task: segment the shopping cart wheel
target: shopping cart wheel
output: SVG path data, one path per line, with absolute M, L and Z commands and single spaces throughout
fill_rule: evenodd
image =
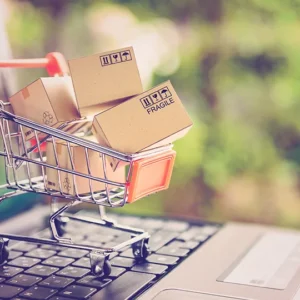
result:
M 151 253 L 150 248 L 148 244 L 149 243 L 149 239 L 144 239 L 132 245 L 132 249 L 134 257 L 137 259 L 146 259 L 149 255 Z
M 91 273 L 96 276 L 101 277 L 105 277 L 111 274 L 111 265 L 109 261 L 108 260 L 108 255 L 105 255 L 98 253 L 91 252 L 90 255 L 91 269 Z
M 4 264 L 7 260 L 9 256 L 8 244 L 9 240 L 9 239 L 4 238 L 0 238 L 0 265 Z

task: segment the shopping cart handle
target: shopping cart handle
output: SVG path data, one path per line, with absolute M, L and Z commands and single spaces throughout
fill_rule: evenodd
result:
M 62 76 L 68 74 L 69 74 L 69 70 L 68 65 L 64 57 L 61 53 L 57 52 L 52 52 L 47 54 L 45 58 L 29 59 L 20 59 L 4 60 L 0 60 L 0 68 L 6 67 L 15 68 L 46 68 L 47 71 L 50 76 Z
M 139 199 L 154 193 L 167 189 L 169 185 L 171 178 L 176 155 L 176 153 L 173 149 L 158 155 L 152 157 L 146 158 L 141 159 L 133 162 L 131 179 L 127 187 L 128 193 L 127 198 L 127 202 L 131 203 Z

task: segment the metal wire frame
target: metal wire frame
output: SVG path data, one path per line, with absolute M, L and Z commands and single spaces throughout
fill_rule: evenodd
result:
M 166 151 L 170 149 L 171 145 L 166 146 L 146 151 L 136 154 L 125 154 L 99 145 L 95 143 L 70 134 L 61 130 L 71 123 L 65 124 L 59 129 L 41 125 L 21 117 L 15 115 L 4 110 L 5 104 L 0 102 L 0 131 L 3 141 L 3 151 L 0 151 L 0 156 L 4 156 L 5 161 L 6 185 L 0 186 L 0 189 L 3 188 L 15 189 L 14 193 L 10 192 L 3 195 L 0 199 L 1 201 L 12 195 L 27 192 L 34 192 L 48 195 L 53 197 L 57 197 L 111 207 L 119 207 L 125 205 L 128 191 L 128 185 L 131 177 L 133 162 L 139 159 L 149 157 Z M 107 169 L 106 158 L 109 156 L 124 162 L 129 165 L 125 182 L 117 182 L 109 179 L 107 175 Z M 84 148 L 85 157 L 87 169 L 87 173 L 78 172 L 75 168 L 74 159 L 71 147 L 73 144 Z M 89 151 L 96 151 L 102 158 L 103 177 L 101 178 L 94 176 L 91 171 Z M 66 146 L 71 165 L 71 168 L 60 168 L 57 154 L 56 145 L 59 140 L 64 142 Z M 46 168 L 50 168 L 56 170 L 57 174 L 59 189 L 55 191 L 47 186 Z M 55 161 L 54 165 L 47 163 L 45 154 L 42 150 L 42 145 L 46 140 L 52 142 Z M 74 188 L 74 194 L 66 193 L 63 188 L 62 178 L 62 173 L 71 175 L 72 181 Z M 80 177 L 88 180 L 89 192 L 85 194 L 79 194 L 77 180 Z M 35 146 L 29 145 L 25 138 L 24 131 L 24 127 L 32 129 L 36 142 Z M 106 188 L 100 191 L 93 190 L 93 183 L 102 182 Z M 22 180 L 19 177 L 19 168 L 22 166 L 25 170 L 26 178 Z M 39 168 L 41 176 L 33 176 L 33 168 Z M 17 124 L 17 130 L 12 133 L 11 124 Z M 88 120 L 76 120 L 74 122 L 85 122 Z

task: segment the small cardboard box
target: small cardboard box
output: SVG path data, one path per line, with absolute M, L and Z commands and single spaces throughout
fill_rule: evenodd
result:
M 64 77 L 52 77 L 40 78 L 9 98 L 9 100 L 16 115 L 26 118 L 42 125 L 48 125 L 56 128 L 64 122 L 76 119 L 80 117 L 77 107 L 73 88 L 71 78 L 68 76 Z M 27 128 L 24 130 L 25 140 L 31 139 L 34 135 L 33 130 Z
M 128 98 L 138 94 L 143 91 L 142 85 L 135 57 L 133 47 L 116 50 L 71 60 L 68 61 L 74 87 L 79 110 L 81 116 L 85 116 L 94 115 L 100 112 L 123 102 Z
M 76 145 L 71 145 L 71 151 L 73 158 L 74 167 L 75 171 L 89 175 L 88 166 L 84 147 Z M 88 150 L 91 175 L 100 178 L 105 179 L 104 174 L 102 156 L 100 153 L 92 150 Z M 65 142 L 61 141 L 57 141 L 55 145 L 58 158 L 59 167 L 72 170 L 71 161 L 69 155 L 68 148 Z M 60 171 L 62 191 L 67 194 L 75 195 L 76 193 L 73 180 L 73 175 L 69 173 Z M 47 179 L 47 188 L 60 191 L 58 171 L 49 167 L 46 169 Z M 114 173 L 108 162 L 106 164 L 106 171 L 107 179 L 121 183 L 125 183 L 125 168 L 120 168 Z M 78 194 L 83 194 L 90 193 L 89 179 L 79 176 L 75 176 Z M 47 147 L 46 151 L 47 157 L 47 163 L 51 165 L 56 166 L 55 154 L 54 153 L 53 142 L 47 142 Z M 99 182 L 91 179 L 92 192 L 97 192 L 105 190 L 105 183 Z M 110 189 L 116 186 L 108 186 Z
M 134 153 L 168 144 L 184 136 L 192 126 L 192 121 L 182 104 L 169 80 L 121 104 L 103 112 L 95 116 L 92 124 L 93 132 L 99 143 L 124 153 Z M 111 158 L 109 161 L 114 170 L 118 167 L 119 160 Z

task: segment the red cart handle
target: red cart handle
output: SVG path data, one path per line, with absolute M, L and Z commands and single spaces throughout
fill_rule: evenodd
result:
M 11 68 L 45 68 L 50 76 L 61 76 L 69 74 L 69 70 L 68 65 L 64 57 L 61 53 L 57 52 L 52 52 L 47 54 L 45 58 L 29 59 L 18 59 L 4 60 L 0 60 L 0 68 L 8 67 Z M 31 139 L 31 143 L 33 146 L 37 144 L 35 138 Z M 44 142 L 41 146 L 41 148 L 44 152 L 46 149 L 46 145 Z M 37 148 L 34 152 L 38 152 Z
M 61 53 L 57 52 L 52 52 L 47 54 L 45 58 L 31 59 L 20 59 L 4 60 L 0 60 L 0 68 L 4 67 L 19 68 L 46 68 L 47 71 L 50 76 L 62 76 L 68 74 L 69 74 L 69 70 L 68 65 L 64 57 Z

